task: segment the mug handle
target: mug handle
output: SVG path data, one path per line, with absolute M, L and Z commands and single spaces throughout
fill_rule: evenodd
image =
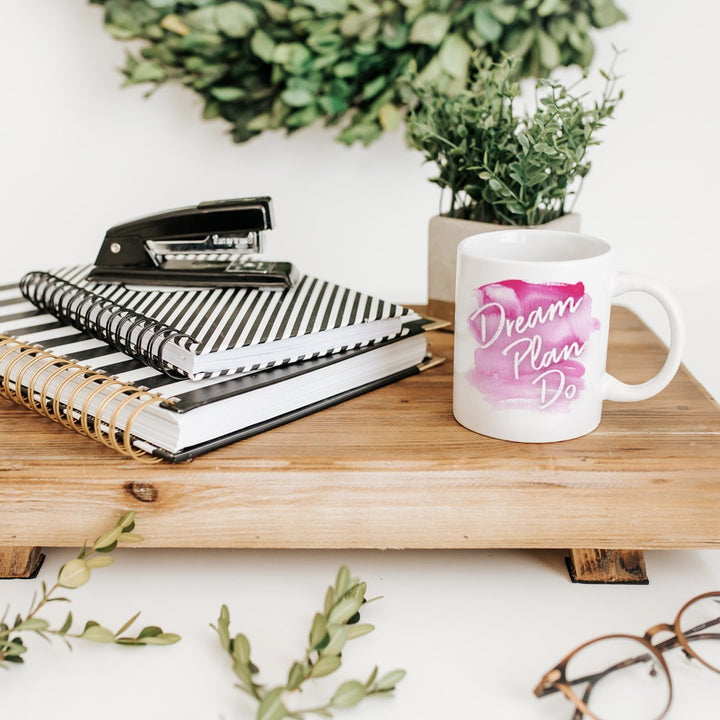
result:
M 631 291 L 641 291 L 649 294 L 658 300 L 667 314 L 670 325 L 670 341 L 667 358 L 663 366 L 656 376 L 646 382 L 638 384 L 626 384 L 606 372 L 605 376 L 605 399 L 622 402 L 630 402 L 648 399 L 663 390 L 673 379 L 681 363 L 681 358 L 684 346 L 685 330 L 678 304 L 670 292 L 663 286 L 642 276 L 631 274 L 620 273 L 616 275 L 613 298 Z

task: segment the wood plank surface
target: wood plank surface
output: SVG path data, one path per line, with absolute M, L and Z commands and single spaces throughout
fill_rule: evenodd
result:
M 8 402 L 0 399 L 0 546 L 75 546 L 104 530 L 123 509 L 136 509 L 145 546 L 171 547 L 378 548 L 667 548 L 720 547 L 720 408 L 684 368 L 666 391 L 651 400 L 633 404 L 607 403 L 600 428 L 584 438 L 545 445 L 515 444 L 482 437 L 458 425 L 452 417 L 452 333 L 436 332 L 429 335 L 435 352 L 448 358 L 445 365 L 181 465 L 142 466 Z M 643 382 L 659 368 L 666 353 L 661 343 L 629 310 L 618 309 L 613 312 L 609 369 L 628 382 Z

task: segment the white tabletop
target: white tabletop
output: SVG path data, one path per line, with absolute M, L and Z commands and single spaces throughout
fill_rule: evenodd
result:
M 342 562 L 368 583 L 368 594 L 384 596 L 364 610 L 362 619 L 377 626 L 375 632 L 350 642 L 343 656 L 343 667 L 334 676 L 316 681 L 318 695 L 330 694 L 341 680 L 367 677 L 375 663 L 383 671 L 401 667 L 408 673 L 392 697 L 370 698 L 354 709 L 338 711 L 337 717 L 379 720 L 410 720 L 461 717 L 501 720 L 571 718 L 557 698 L 536 699 L 531 691 L 542 675 L 576 645 L 597 635 L 618 632 L 639 634 L 658 622 L 671 622 L 685 599 L 711 589 L 720 589 L 720 555 L 714 550 L 646 553 L 650 586 L 575 585 L 569 581 L 560 551 L 357 552 L 140 550 L 119 552 L 115 566 L 97 571 L 88 585 L 72 593 L 72 609 L 78 625 L 90 618 L 116 628 L 140 608 L 143 612 L 138 624 L 157 624 L 184 637 L 172 647 L 116 647 L 76 641 L 73 653 L 57 641 L 49 646 L 39 638 L 30 640 L 26 664 L 0 674 L 2 717 L 125 720 L 129 717 L 157 720 L 238 720 L 255 717 L 254 704 L 233 686 L 235 677 L 211 627 L 223 602 L 230 607 L 233 631 L 248 635 L 262 683 L 282 683 L 293 660 L 302 658 L 312 617 L 321 609 L 325 588 Z M 707 708 L 717 708 L 718 676 L 675 655 L 669 661 L 675 685 L 675 699 L 669 718 L 676 720 L 704 717 Z M 2 596 L 15 610 L 28 607 L 34 581 L 3 581 Z M 51 550 L 40 576 L 53 581 L 60 564 L 72 556 L 68 551 Z M 66 608 L 58 602 L 52 615 L 61 623 Z M 312 702 L 313 695 L 303 694 L 302 704 Z

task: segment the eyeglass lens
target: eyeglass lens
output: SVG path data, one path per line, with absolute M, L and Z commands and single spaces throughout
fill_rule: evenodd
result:
M 664 714 L 670 700 L 670 682 L 666 671 L 649 648 L 638 640 L 624 637 L 600 638 L 579 650 L 569 659 L 566 669 L 566 678 L 575 694 L 599 720 L 655 720 Z

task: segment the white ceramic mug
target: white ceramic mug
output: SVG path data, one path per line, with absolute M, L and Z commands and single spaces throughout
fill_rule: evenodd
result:
M 518 229 L 474 235 L 463 240 L 458 247 L 456 292 L 453 409 L 457 422 L 478 433 L 500 439 L 522 442 L 550 442 L 570 439 L 589 433 L 599 425 L 604 399 L 627 402 L 647 399 L 664 389 L 673 378 L 681 362 L 684 330 L 677 304 L 663 286 L 640 276 L 614 273 L 612 248 L 605 241 L 577 233 L 541 230 Z M 637 386 L 624 383 L 605 372 L 612 298 L 630 291 L 643 291 L 657 298 L 670 319 L 671 341 L 666 363 L 654 378 Z

